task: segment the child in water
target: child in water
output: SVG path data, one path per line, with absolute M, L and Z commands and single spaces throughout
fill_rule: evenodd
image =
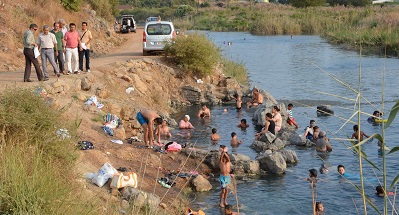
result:
M 232 132 L 231 135 L 232 139 L 231 140 L 231 146 L 235 148 L 235 147 L 239 147 L 237 146 L 242 143 L 242 141 L 237 139 L 237 134 L 234 132 Z
M 354 133 L 352 135 L 351 139 L 355 139 L 358 140 L 363 141 L 364 137 L 369 138 L 368 134 L 367 136 L 363 131 L 360 131 L 360 136 L 358 136 L 359 134 L 359 127 L 358 125 L 354 125 L 353 128 Z
M 216 128 L 212 128 L 212 131 L 211 140 L 215 142 L 219 141 L 220 137 L 217 133 L 217 129 Z
M 323 202 L 316 202 L 316 206 L 315 209 L 316 215 L 320 215 L 324 214 L 324 207 L 322 203 Z
M 376 189 L 376 195 L 380 197 L 384 197 L 384 187 L 382 186 L 377 186 Z M 391 192 L 387 192 L 387 195 L 391 195 L 390 196 L 394 195 L 394 193 L 390 191 Z
M 225 215 L 238 215 L 238 213 L 237 212 L 233 212 L 232 210 L 232 206 L 230 205 L 226 205 L 225 208 Z
M 250 126 L 248 125 L 246 119 L 241 119 L 240 124 L 237 125 L 237 127 L 244 129 Z
M 316 183 L 317 182 L 317 178 L 318 172 L 316 169 L 310 169 L 309 172 L 309 178 L 306 178 L 306 180 L 312 183 Z

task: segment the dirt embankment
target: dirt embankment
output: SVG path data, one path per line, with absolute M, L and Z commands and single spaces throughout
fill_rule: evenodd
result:
M 178 178 L 177 184 L 168 191 L 157 183 L 156 179 L 161 177 L 166 173 L 179 170 L 186 172 L 197 168 L 198 172 L 207 174 L 210 170 L 198 160 L 190 159 L 186 162 L 187 156 L 177 153 L 161 154 L 149 149 L 142 149 L 134 147 L 144 143 L 128 144 L 125 138 L 137 135 L 139 139 L 143 139 L 140 126 L 135 119 L 136 113 L 143 108 L 152 109 L 163 115 L 168 116 L 174 109 L 171 104 L 190 104 L 181 92 L 182 87 L 189 86 L 205 91 L 212 85 L 213 92 L 217 93 L 219 86 L 215 86 L 224 78 L 222 74 L 216 71 L 214 76 L 206 78 L 202 84 L 197 83 L 195 79 L 184 75 L 177 69 L 163 63 L 159 56 L 142 57 L 142 29 L 138 29 L 136 33 L 120 35 L 127 41 L 106 55 L 96 57 L 91 60 L 92 72 L 78 75 L 63 75 L 58 79 L 53 75 L 48 82 L 37 82 L 33 70 L 31 79 L 36 82 L 26 83 L 22 82 L 23 71 L 4 72 L 0 74 L 1 87 L 27 87 L 36 88 L 40 86 L 46 90 L 52 102 L 53 107 L 65 110 L 63 114 L 64 119 L 75 120 L 80 123 L 78 130 L 79 139 L 92 142 L 95 148 L 91 150 L 80 151 L 80 158 L 76 167 L 77 172 L 81 176 L 78 180 L 82 185 L 85 195 L 89 198 L 98 198 L 100 210 L 107 214 L 115 213 L 115 205 L 119 208 L 120 199 L 113 197 L 108 186 L 100 188 L 84 178 L 85 173 L 96 172 L 106 162 L 111 163 L 115 168 L 125 167 L 138 173 L 141 190 L 158 195 L 167 205 L 176 199 L 177 195 L 186 184 L 187 179 Z M 101 117 L 108 113 L 115 114 L 123 120 L 122 127 L 115 129 L 113 138 L 106 134 L 101 128 L 103 121 Z M 88 106 L 83 103 L 95 94 L 104 107 L 100 109 L 94 106 Z M 112 138 L 123 140 L 125 144 L 119 145 L 111 142 Z M 169 208 L 169 214 L 175 214 L 177 208 Z M 133 86 L 133 91 L 128 94 L 125 90 Z

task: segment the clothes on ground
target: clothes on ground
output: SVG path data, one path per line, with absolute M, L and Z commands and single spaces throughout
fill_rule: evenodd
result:
M 124 143 L 120 140 L 112 139 L 113 140 L 109 140 L 112 142 L 118 144 L 122 144 Z
M 92 143 L 89 141 L 79 141 L 78 144 L 78 148 L 82 150 L 94 149 L 94 147 L 93 143 Z
M 104 120 L 104 124 L 101 128 L 105 131 L 104 132 L 111 136 L 114 134 L 113 129 L 119 127 L 122 123 L 120 119 L 114 114 L 107 113 L 103 118 Z
M 225 176 L 221 175 L 220 175 L 219 179 L 221 187 L 221 189 L 226 189 L 228 184 L 232 183 L 231 182 L 231 180 L 230 175 Z
M 92 96 L 89 100 L 87 100 L 84 104 L 91 106 L 95 106 L 100 109 L 105 106 L 101 103 L 99 102 L 98 101 L 96 96 Z
M 62 128 L 58 130 L 57 131 L 56 133 L 57 137 L 58 137 L 63 140 L 68 139 L 66 138 L 70 139 L 71 137 L 67 129 L 63 128 Z
M 167 152 L 173 152 L 180 151 L 182 148 L 183 147 L 179 144 L 175 142 L 170 142 L 166 144 L 165 147 L 164 147 Z

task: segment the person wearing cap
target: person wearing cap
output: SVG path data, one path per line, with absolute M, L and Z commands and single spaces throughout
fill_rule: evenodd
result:
M 146 145 L 150 148 L 152 148 L 154 144 L 154 126 L 153 124 L 155 123 L 157 127 L 157 130 L 159 130 L 161 125 L 163 121 L 161 117 L 154 111 L 146 109 L 143 109 L 137 113 L 137 117 L 136 118 L 138 121 L 142 126 L 144 130 L 144 140 Z M 160 136 L 160 132 L 158 132 L 157 135 L 157 140 L 159 144 L 161 141 Z
M 190 116 L 189 115 L 185 115 L 184 117 L 185 118 L 181 120 L 179 124 L 179 128 L 182 129 L 194 129 L 193 125 L 189 122 L 190 118 Z
M 329 142 L 328 139 L 327 137 L 326 139 L 326 133 L 325 131 L 321 131 L 318 136 L 318 137 L 316 141 L 316 151 L 321 152 L 330 152 L 332 151 L 332 147 Z

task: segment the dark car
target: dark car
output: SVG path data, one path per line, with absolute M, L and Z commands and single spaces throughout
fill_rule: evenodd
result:
M 123 33 L 127 33 L 132 32 L 136 33 L 136 23 L 133 15 L 123 15 L 120 22 L 120 32 Z

